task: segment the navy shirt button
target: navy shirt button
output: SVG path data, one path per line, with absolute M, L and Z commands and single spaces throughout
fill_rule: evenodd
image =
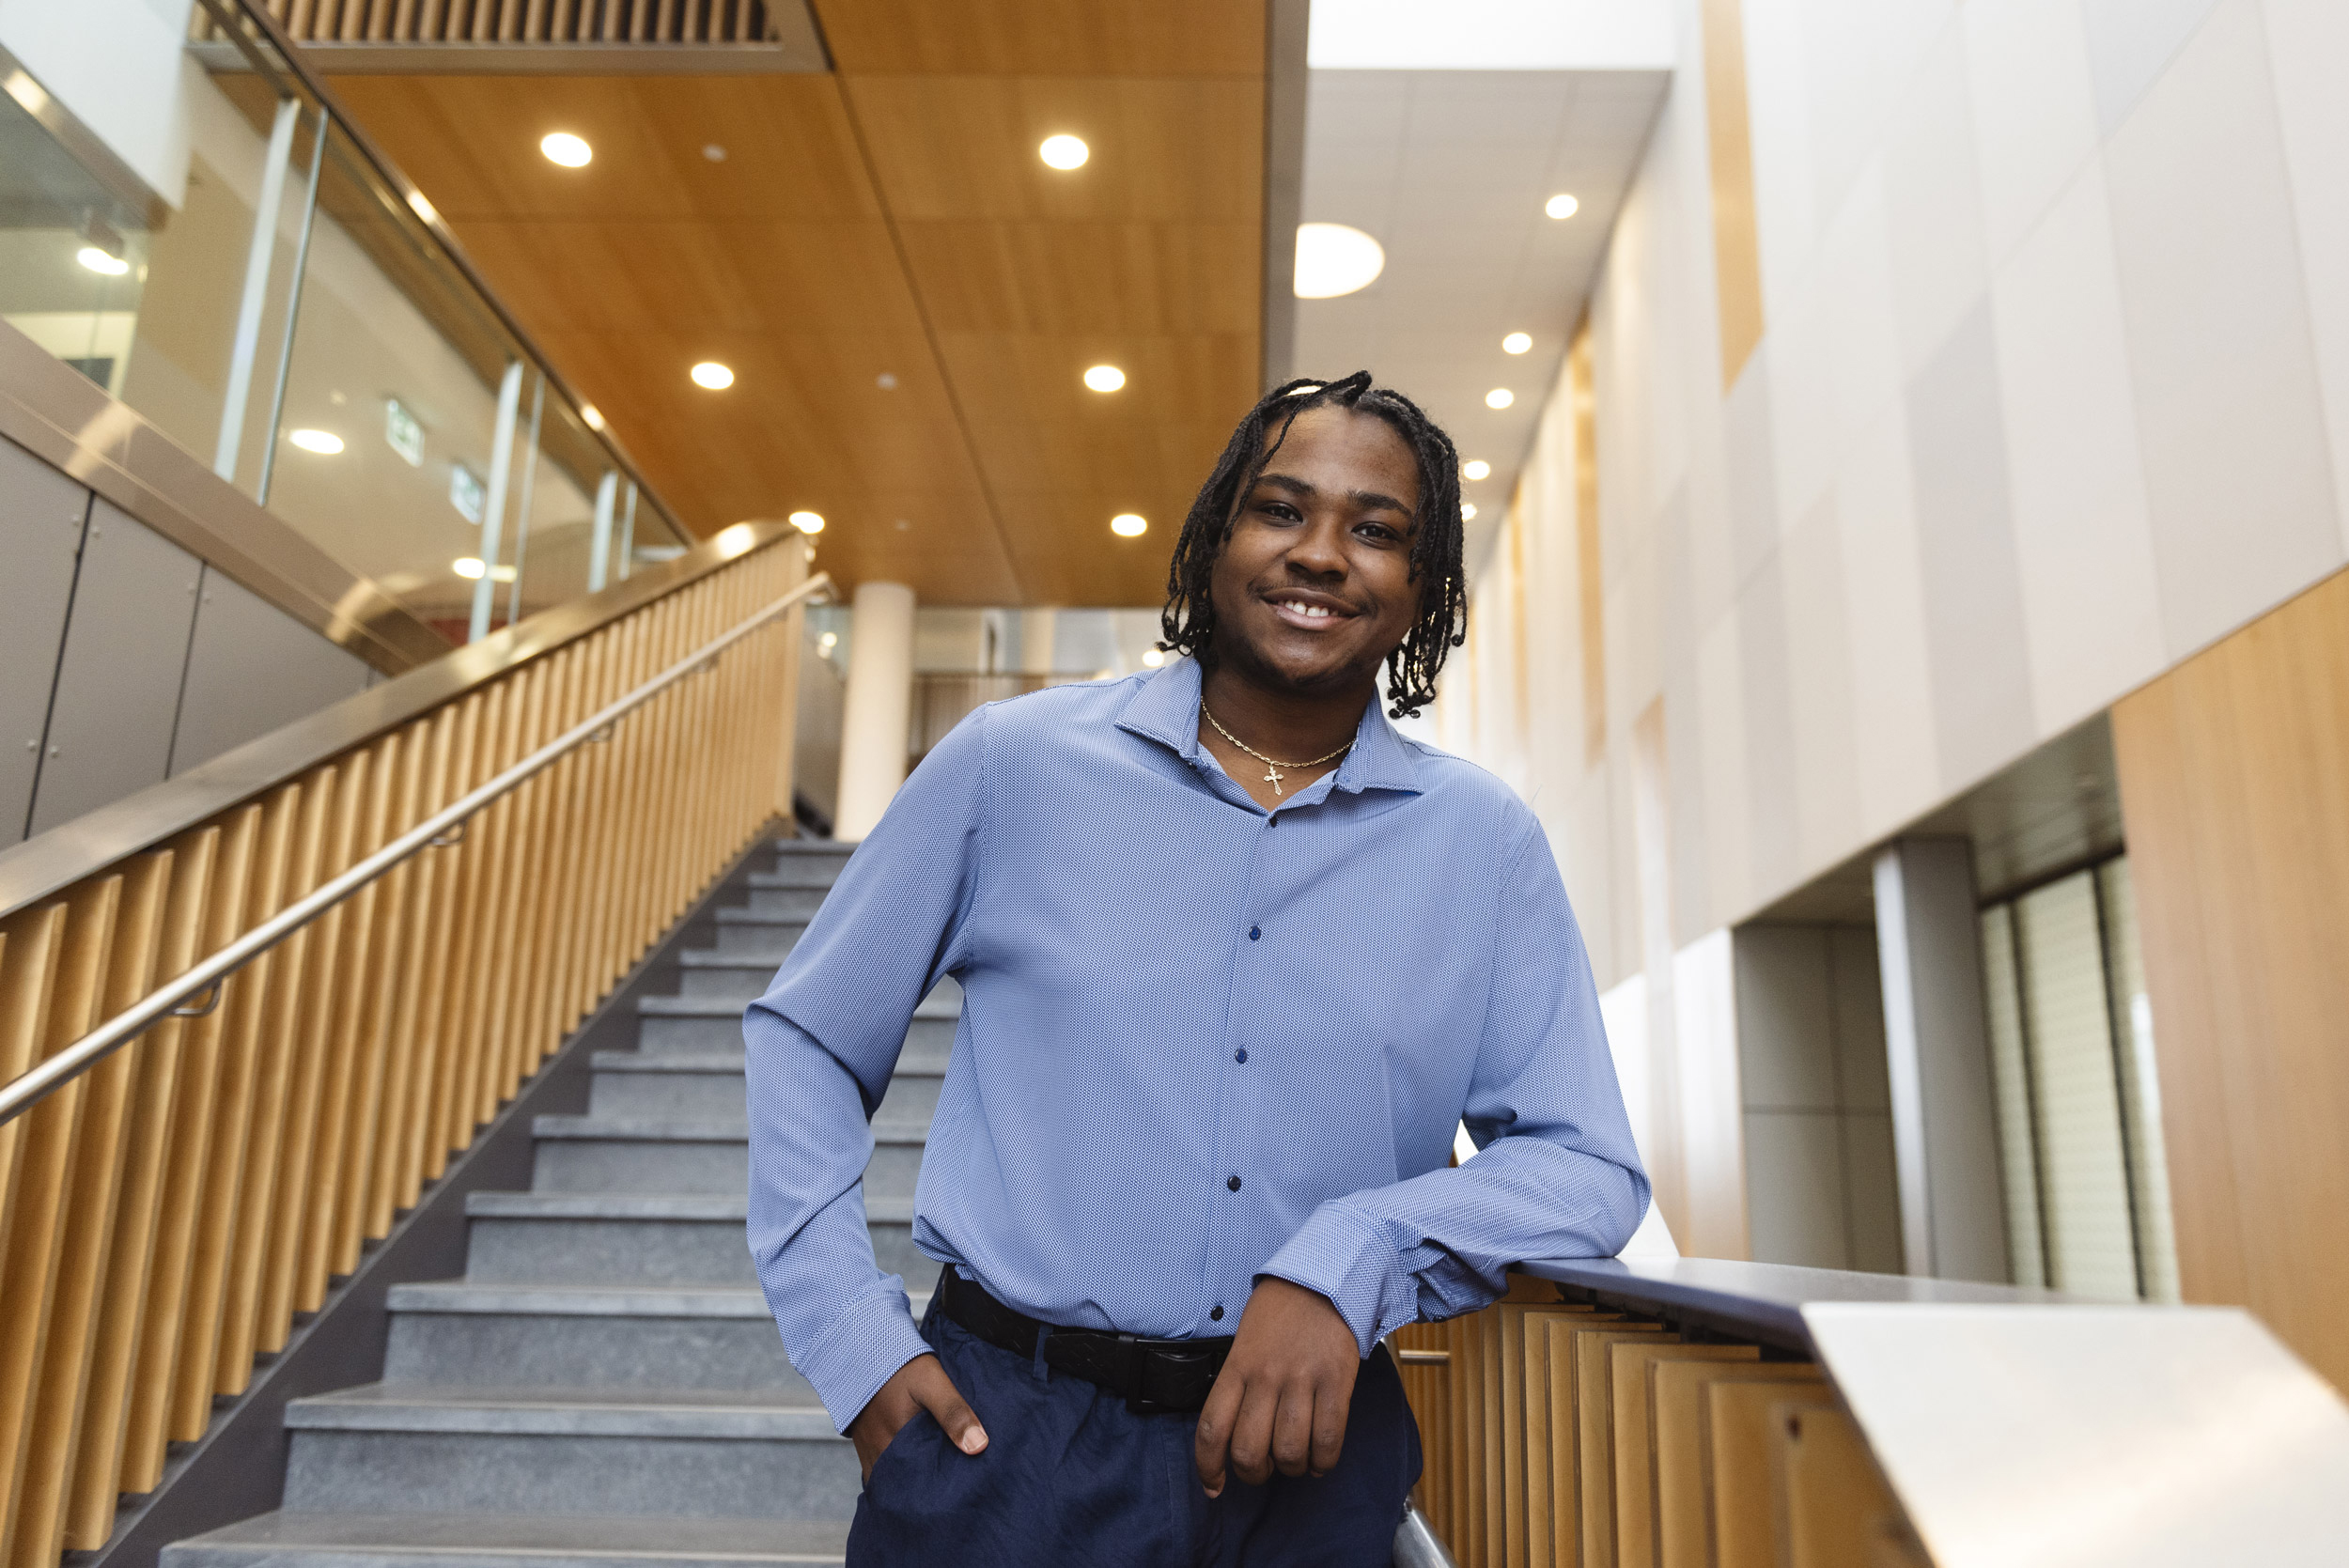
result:
M 1260 939 L 1261 932 L 1259 926 L 1252 925 L 1249 934 L 1249 939 L 1252 941 Z
M 1209 1314 L 1211 1321 L 1221 1321 L 1224 1314 L 1224 1308 L 1219 1303 L 1213 1306 Z
M 1227 1180 L 1227 1188 L 1230 1191 L 1237 1192 L 1242 1189 L 1243 1183 L 1241 1177 L 1237 1174 L 1233 1174 Z
M 1249 1052 L 1244 1048 L 1236 1051 L 1234 1060 L 1240 1064 L 1245 1064 L 1249 1059 Z

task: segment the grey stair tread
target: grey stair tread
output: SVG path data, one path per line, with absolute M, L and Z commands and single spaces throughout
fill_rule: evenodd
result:
M 811 917 L 806 915 L 773 915 L 762 914 L 746 908 L 727 907 L 719 908 L 714 912 L 717 924 L 803 927 L 809 924 Z
M 748 1142 L 747 1120 L 686 1120 L 652 1118 L 540 1115 L 533 1119 L 534 1138 L 544 1141 L 610 1141 L 694 1142 Z M 873 1122 L 870 1128 L 876 1142 L 889 1144 L 919 1144 L 926 1141 L 926 1123 Z
M 257 1560 L 262 1553 L 329 1553 L 381 1559 L 463 1556 L 487 1568 L 482 1560 L 511 1559 L 537 1562 L 552 1557 L 594 1565 L 648 1560 L 680 1565 L 732 1563 L 833 1563 L 843 1560 L 848 1527 L 846 1522 L 654 1516 L 279 1513 L 257 1515 L 172 1545 L 171 1551 L 230 1555 Z
M 748 1004 L 732 1001 L 675 996 L 647 996 L 637 999 L 636 1006 L 640 1015 L 684 1017 L 740 1017 Z M 680 966 L 697 969 L 742 969 L 771 972 L 776 965 L 764 959 L 702 950 L 690 950 L 678 955 Z M 960 988 L 942 984 L 917 1004 L 912 1017 L 923 1019 L 958 1018 L 963 1008 Z
M 809 1396 L 779 1398 L 776 1390 L 691 1390 L 460 1387 L 378 1383 L 293 1401 L 285 1407 L 285 1425 L 293 1430 L 667 1438 L 807 1439 L 841 1442 L 822 1406 Z
M 782 955 L 770 959 L 762 955 L 723 952 L 712 949 L 685 949 L 677 954 L 677 961 L 680 967 L 692 969 L 766 969 L 770 970 L 780 966 Z
M 641 1287 L 560 1284 L 476 1284 L 462 1281 L 409 1282 L 391 1286 L 387 1303 L 392 1311 L 509 1315 L 634 1316 L 764 1319 L 770 1313 L 757 1286 L 714 1285 L 649 1285 Z M 909 1292 L 910 1311 L 917 1319 L 927 1309 L 928 1292 Z
M 778 872 L 754 872 L 747 875 L 743 885 L 753 889 L 816 892 L 825 890 L 810 887 L 805 882 Z
M 692 1073 L 743 1075 L 745 1055 L 740 1051 L 598 1051 L 591 1057 L 591 1068 L 598 1072 L 655 1074 Z M 945 1052 L 902 1052 L 894 1072 L 899 1077 L 941 1077 L 947 1071 L 949 1057 Z
M 466 1212 L 469 1218 L 569 1219 L 619 1219 L 747 1222 L 746 1196 L 617 1192 L 597 1193 L 474 1191 L 467 1196 Z M 866 1197 L 867 1219 L 887 1223 L 910 1223 L 913 1209 L 912 1199 Z
M 831 855 L 845 859 L 855 850 L 861 841 L 843 841 L 832 839 L 800 837 L 779 837 L 770 843 L 773 849 L 786 855 Z

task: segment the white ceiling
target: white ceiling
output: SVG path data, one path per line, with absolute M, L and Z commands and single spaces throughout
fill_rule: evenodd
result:
M 1292 375 L 1337 377 L 1362 368 L 1418 401 L 1453 435 L 1463 458 L 1491 463 L 1489 478 L 1463 489 L 1481 512 L 1469 532 L 1471 572 L 1482 561 L 1603 257 L 1605 243 L 1671 80 L 1668 70 L 1630 67 L 1512 70 L 1327 69 L 1316 65 L 1308 77 L 1300 221 L 1347 224 L 1374 235 L 1386 249 L 1386 270 L 1368 288 L 1336 300 L 1295 302 Z M 1544 202 L 1561 191 L 1578 196 L 1580 210 L 1563 222 L 1546 217 Z M 1516 330 L 1534 337 L 1530 353 L 1509 356 L 1500 342 Z M 1497 386 L 1517 394 L 1508 411 L 1489 411 L 1484 397 Z M 1321 44 L 1322 0 L 1315 10 L 1316 57 L 1328 57 Z

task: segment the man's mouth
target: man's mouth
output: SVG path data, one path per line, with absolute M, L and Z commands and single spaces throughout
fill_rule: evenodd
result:
M 1325 630 L 1346 619 L 1352 618 L 1353 613 L 1320 600 L 1296 596 L 1269 596 L 1269 601 L 1276 613 L 1286 623 L 1306 630 Z

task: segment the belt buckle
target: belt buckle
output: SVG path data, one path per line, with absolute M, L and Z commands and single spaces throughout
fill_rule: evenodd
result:
M 1128 1391 L 1126 1403 L 1128 1412 L 1135 1415 L 1152 1415 L 1170 1412 L 1168 1407 L 1147 1396 L 1148 1374 L 1151 1358 L 1148 1346 L 1140 1337 L 1120 1331 L 1116 1339 L 1124 1354 Z

